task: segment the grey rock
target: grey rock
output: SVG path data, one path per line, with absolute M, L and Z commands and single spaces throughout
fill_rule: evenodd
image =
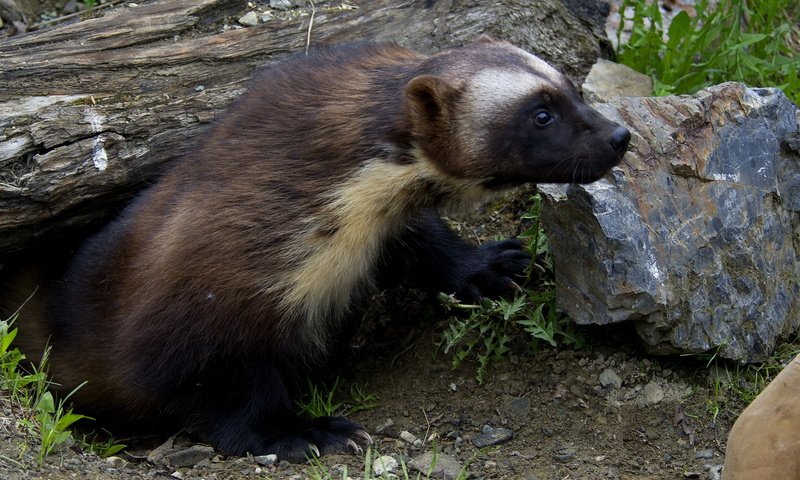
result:
M 473 444 L 478 448 L 482 448 L 487 446 L 496 445 L 506 442 L 513 438 L 513 431 L 505 428 L 494 428 L 485 424 L 480 434 L 476 435 L 472 440 Z
M 246 26 L 256 26 L 259 22 L 259 18 L 258 14 L 254 11 L 250 11 L 238 19 L 239 23 Z
M 419 472 L 423 475 L 430 475 L 425 478 L 437 478 L 447 480 L 457 479 L 463 468 L 463 467 L 455 458 L 449 455 L 440 453 L 436 454 L 427 452 L 411 459 L 408 464 L 411 468 Z
M 716 348 L 721 357 L 743 361 L 765 360 L 780 336 L 796 331 L 800 325 L 800 180 L 800 132 L 797 108 L 778 89 L 750 89 L 740 84 L 729 83 L 708 88 L 692 96 L 652 98 L 618 98 L 594 106 L 609 117 L 628 125 L 634 138 L 624 161 L 603 179 L 590 185 L 540 186 L 543 196 L 542 217 L 554 258 L 559 307 L 579 324 L 603 324 L 631 321 L 652 353 L 703 352 Z
M 656 382 L 652 382 L 647 383 L 643 389 L 646 402 L 650 404 L 656 404 L 662 401 L 665 395 L 665 391 Z
M 638 72 L 627 66 L 603 59 L 598 59 L 591 69 L 582 86 L 584 97 L 587 101 L 596 101 L 600 99 L 607 99 L 624 96 L 633 97 L 642 97 L 653 96 L 653 83 L 651 77 Z
M 292 7 L 293 6 L 291 1 L 289 0 L 270 0 L 269 4 L 271 8 L 279 10 L 286 10 Z
M 269 454 L 267 455 L 262 455 L 253 457 L 254 461 L 259 465 L 268 466 L 277 463 L 277 454 Z
M 558 449 L 554 454 L 554 456 L 559 462 L 566 463 L 576 458 L 578 448 L 571 445 L 569 445 Z
M 698 459 L 709 459 L 713 458 L 713 450 L 709 449 L 706 449 L 695 452 L 695 458 Z
M 397 470 L 399 464 L 397 460 L 391 456 L 385 455 L 386 456 L 381 456 L 375 459 L 372 465 L 372 470 L 374 474 L 378 476 L 382 476 L 386 474 L 392 473 Z
M 417 439 L 417 437 L 411 433 L 407 431 L 402 431 L 399 436 L 404 441 L 410 444 L 413 444 Z
M 204 460 L 209 460 L 215 453 L 213 448 L 209 446 L 199 445 L 194 445 L 189 448 L 177 451 L 169 454 L 165 456 L 164 460 L 167 465 L 174 468 L 191 467 L 196 465 Z
M 122 468 L 126 466 L 128 462 L 124 459 L 120 457 L 114 456 L 110 456 L 105 459 L 105 460 L 108 464 L 114 468 Z
M 508 399 L 504 406 L 505 413 L 513 418 L 522 419 L 526 418 L 530 414 L 531 408 L 531 400 L 527 397 L 513 397 Z
M 622 385 L 622 381 L 618 374 L 614 370 L 606 368 L 599 376 L 598 379 L 600 383 L 603 388 L 608 388 L 612 387 L 615 389 L 619 389 Z

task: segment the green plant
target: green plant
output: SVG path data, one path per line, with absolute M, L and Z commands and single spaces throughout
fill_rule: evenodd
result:
M 46 389 L 50 384 L 47 378 L 46 369 L 50 349 L 46 349 L 38 366 L 31 366 L 32 372 L 27 374 L 22 364 L 26 357 L 17 349 L 11 347 L 18 331 L 12 326 L 18 315 L 16 313 L 9 318 L 0 322 L 0 388 L 8 393 L 12 402 L 29 410 L 29 417 L 23 419 L 19 422 L 28 428 L 28 432 L 39 437 L 39 451 L 36 459 L 41 465 L 47 456 L 55 449 L 66 442 L 72 435 L 71 428 L 75 422 L 88 417 L 74 413 L 67 403 L 70 397 L 80 386 L 57 402 L 51 392 Z
M 73 434 L 69 428 L 76 422 L 89 417 L 73 413 L 72 408 L 66 407 L 69 397 L 84 384 L 81 384 L 67 396 L 56 403 L 51 392 L 45 391 L 35 407 L 37 425 L 40 436 L 41 446 L 37 457 L 40 464 L 43 464 L 45 458 L 57 447 L 65 443 Z
M 495 300 L 485 299 L 478 304 L 463 304 L 451 296 L 440 294 L 440 300 L 445 308 L 470 312 L 468 317 L 452 316 L 448 328 L 443 334 L 441 345 L 446 353 L 453 351 L 453 364 L 456 368 L 463 360 L 474 356 L 478 364 L 476 375 L 478 381 L 482 384 L 489 364 L 502 358 L 507 354 L 513 335 L 520 330 L 526 334 L 532 349 L 537 349 L 546 344 L 552 347 L 569 346 L 580 348 L 585 342 L 572 323 L 556 309 L 555 287 L 551 279 L 553 266 L 546 235 L 539 220 L 541 208 L 541 198 L 538 194 L 531 197 L 529 210 L 521 217 L 531 224 L 520 236 L 526 243 L 526 249 L 534 259 L 528 270 L 526 284 L 533 283 L 529 288 L 519 288 L 519 293 L 511 300 L 503 299 Z
M 106 458 L 120 452 L 128 446 L 119 442 L 110 433 L 104 429 L 101 433 L 93 432 L 90 434 L 83 434 L 80 438 L 76 439 L 83 450 L 91 452 L 99 457 Z
M 555 292 L 549 283 L 546 289 L 538 291 L 524 290 L 512 300 L 484 300 L 479 304 L 461 304 L 451 297 L 445 296 L 440 297 L 451 308 L 465 309 L 470 311 L 468 318 L 453 317 L 447 329 L 443 334 L 442 345 L 446 354 L 453 350 L 453 366 L 456 367 L 473 355 L 478 363 L 476 378 L 482 384 L 489 364 L 501 359 L 507 354 L 514 330 L 521 328 L 527 335 L 530 345 L 534 350 L 539 348 L 543 342 L 553 347 L 567 345 L 580 349 L 585 343 L 583 338 L 568 319 L 557 311 L 555 305 Z
M 378 406 L 378 396 L 367 392 L 360 386 L 354 383 L 350 385 L 349 396 L 346 400 L 337 401 L 336 398 L 341 396 L 339 391 L 341 379 L 337 377 L 329 389 L 323 386 L 318 386 L 308 379 L 308 393 L 297 403 L 299 414 L 311 418 L 336 415 L 350 415 L 357 412 L 372 409 Z
M 740 81 L 755 86 L 778 86 L 796 103 L 800 103 L 800 52 L 798 48 L 800 30 L 793 20 L 800 12 L 800 5 L 794 0 L 735 0 L 710 4 L 709 0 L 698 0 L 695 4 L 696 15 L 692 16 L 683 11 L 674 16 L 666 32 L 658 3 L 646 0 L 624 0 L 620 8 L 631 25 L 631 34 L 627 43 L 622 43 L 622 27 L 618 31 L 618 61 L 653 77 L 655 95 L 693 93 L 707 86 L 725 81 Z

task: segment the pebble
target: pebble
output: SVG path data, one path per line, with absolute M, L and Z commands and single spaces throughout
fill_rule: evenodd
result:
M 383 434 L 384 431 L 394 426 L 395 425 L 392 419 L 388 418 L 384 421 L 384 422 L 376 427 L 376 432 L 379 434 Z
M 271 8 L 281 10 L 286 10 L 292 7 L 292 2 L 289 0 L 270 0 L 269 4 Z
M 260 17 L 261 23 L 265 23 L 273 19 L 274 15 L 270 12 L 268 11 L 264 11 L 266 12 L 261 13 Z
M 488 425 L 484 425 L 481 433 L 475 436 L 472 440 L 472 442 L 476 447 L 481 448 L 488 446 L 497 445 L 508 441 L 513 438 L 513 431 L 505 428 L 498 428 L 496 429 Z
M 701 450 L 696 452 L 695 454 L 695 458 L 698 459 L 709 459 L 713 458 L 713 450 L 709 449 L 704 449 L 706 450 Z
M 410 444 L 413 444 L 417 439 L 418 438 L 409 432 L 404 430 L 399 435 L 402 440 Z
M 389 473 L 393 473 L 397 469 L 399 465 L 397 460 L 389 455 L 379 457 L 373 462 L 372 467 L 373 473 L 378 476 L 382 476 Z
M 644 390 L 645 399 L 648 403 L 652 404 L 656 404 L 662 401 L 665 395 L 664 390 L 655 382 L 651 381 L 645 385 Z
M 434 454 L 429 451 L 410 460 L 408 464 L 410 468 L 429 476 L 425 478 L 441 478 L 447 480 L 451 480 L 456 479 L 461 472 L 463 467 L 454 457 L 442 453 Z
M 115 456 L 110 456 L 105 459 L 106 462 L 110 465 L 115 468 L 120 468 L 124 467 L 127 463 L 127 461 L 119 457 Z
M 202 445 L 193 445 L 192 447 L 166 455 L 164 459 L 167 465 L 178 468 L 185 467 L 192 467 L 204 460 L 207 460 L 214 456 L 215 453 L 213 447 Z
M 601 385 L 605 388 L 613 387 L 617 389 L 621 388 L 622 384 L 622 380 L 619 376 L 614 370 L 607 368 L 600 374 L 598 378 Z
M 277 454 L 269 454 L 267 455 L 263 455 L 254 457 L 255 462 L 260 465 L 267 466 L 275 464 L 277 461 Z
M 254 26 L 258 24 L 259 20 L 258 16 L 255 11 L 251 11 L 238 19 L 239 23 L 246 26 Z
M 567 446 L 558 450 L 554 453 L 554 457 L 560 462 L 565 463 L 573 460 L 576 456 L 578 450 L 577 447 L 571 446 Z
M 531 408 L 531 402 L 530 398 L 526 397 L 517 397 L 511 399 L 505 406 L 505 410 L 508 415 L 515 418 L 524 418 L 528 416 L 530 412 Z

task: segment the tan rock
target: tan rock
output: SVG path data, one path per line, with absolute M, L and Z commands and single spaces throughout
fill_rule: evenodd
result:
M 787 480 L 800 478 L 800 355 L 798 355 L 764 390 L 743 412 L 734 425 L 729 435 L 722 480 L 747 480 L 756 479 Z

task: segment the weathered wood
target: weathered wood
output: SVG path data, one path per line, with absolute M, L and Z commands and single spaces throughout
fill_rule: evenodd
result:
M 311 7 L 278 13 L 274 19 L 254 27 L 240 28 L 235 19 L 244 13 L 241 0 L 166 0 L 144 3 L 136 8 L 120 7 L 100 17 L 3 40 L 0 44 L 0 253 L 18 250 L 40 239 L 107 216 L 170 161 L 187 152 L 195 138 L 239 95 L 256 67 L 305 49 Z M 488 2 L 363 0 L 348 4 L 317 2 L 310 45 L 367 38 L 389 39 L 420 51 L 430 52 L 468 42 L 483 33 L 510 40 L 558 65 L 574 78 L 584 75 L 596 57 L 608 54 L 600 26 L 575 16 L 560 0 L 533 2 L 510 0 Z M 231 168 L 236 168 L 235 152 L 231 152 Z M 330 85 L 330 95 L 336 95 L 336 85 Z

